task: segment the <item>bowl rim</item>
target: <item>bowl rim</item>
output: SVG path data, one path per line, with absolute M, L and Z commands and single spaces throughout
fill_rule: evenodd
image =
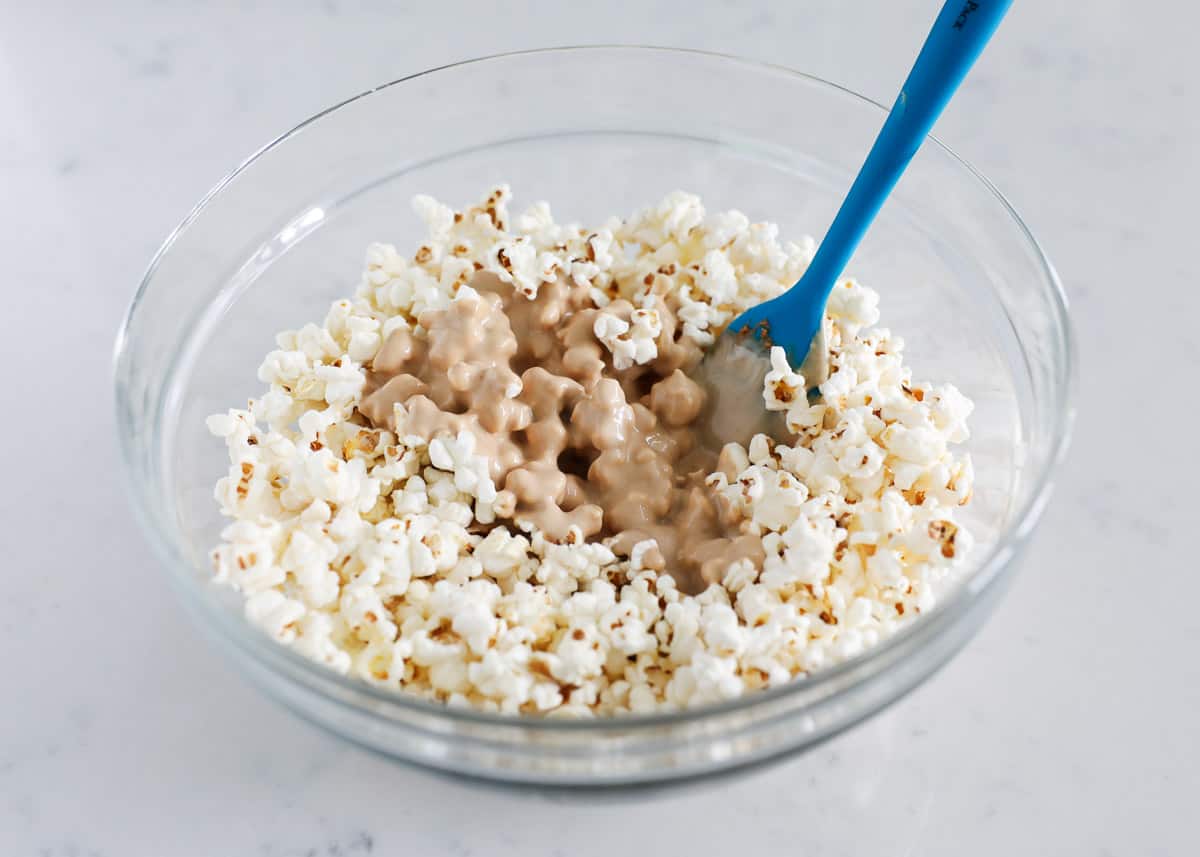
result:
M 319 685 L 328 682 L 349 694 L 365 696 L 373 703 L 449 721 L 519 730 L 586 734 L 658 729 L 735 713 L 835 685 L 823 701 L 839 698 L 873 676 L 870 669 L 901 649 L 920 648 L 984 594 L 1032 533 L 1054 489 L 1053 477 L 1065 458 L 1074 425 L 1077 378 L 1077 348 L 1066 295 L 1056 269 L 1025 222 L 1002 192 L 969 162 L 931 133 L 924 142 L 940 151 L 987 191 L 1009 216 L 1031 251 L 1049 287 L 1055 324 L 1061 335 L 1061 361 L 1054 368 L 1061 399 L 1055 413 L 1050 450 L 1029 494 L 975 570 L 934 609 L 858 655 L 777 687 L 754 691 L 732 700 L 662 713 L 632 713 L 585 719 L 556 719 L 524 714 L 503 714 L 456 707 L 369 684 L 353 676 L 340 674 L 271 639 L 246 621 L 230 622 L 209 609 L 211 601 L 180 592 L 193 605 L 199 600 L 209 625 L 217 625 L 232 644 L 261 660 L 281 659 L 317 680 L 318 690 L 326 699 L 376 717 L 384 715 L 329 693 Z M 161 263 L 179 238 L 225 188 L 262 157 L 321 119 L 383 90 L 452 69 L 503 60 L 559 54 L 616 53 L 689 57 L 783 75 L 834 93 L 886 115 L 890 108 L 840 84 L 779 64 L 714 51 L 647 44 L 603 43 L 553 46 L 496 53 L 448 63 L 410 74 L 364 90 L 316 113 L 264 144 L 216 182 L 169 233 L 152 257 L 118 329 L 113 355 L 114 394 L 120 420 L 124 355 L 139 307 Z M 156 524 L 133 476 L 134 447 L 132 433 L 118 432 L 128 491 L 137 516 L 162 561 L 194 568 L 168 536 Z M 838 680 L 858 670 L 865 674 L 842 688 L 836 686 Z

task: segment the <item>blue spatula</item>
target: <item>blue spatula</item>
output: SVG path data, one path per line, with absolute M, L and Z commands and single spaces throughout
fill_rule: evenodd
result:
M 800 280 L 785 293 L 746 311 L 731 322 L 696 374 L 706 382 L 714 398 L 724 398 L 711 412 L 720 425 L 711 428 L 719 439 L 745 441 L 762 428 L 762 403 L 742 408 L 737 400 L 761 390 L 761 382 L 768 370 L 767 351 L 770 345 L 784 347 L 790 365 L 799 367 L 809 389 L 817 387 L 828 377 L 828 354 L 822 332 L 822 321 L 828 296 L 893 187 L 1010 7 L 1012 0 L 949 0 L 940 12 L 876 140 L 813 259 Z

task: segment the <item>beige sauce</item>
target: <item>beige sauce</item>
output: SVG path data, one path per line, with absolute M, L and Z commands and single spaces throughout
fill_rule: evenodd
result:
M 375 425 L 397 430 L 397 412 L 402 415 L 401 433 L 425 438 L 466 431 L 476 436 L 476 453 L 487 457 L 492 478 L 501 490 L 496 509 L 500 517 L 533 524 L 551 540 L 564 541 L 573 526 L 586 538 L 613 537 L 613 550 L 626 556 L 639 541 L 654 539 L 658 547 L 644 558 L 645 565 L 671 573 L 682 590 L 696 592 L 721 579 L 731 562 L 746 557 L 761 567 L 763 554 L 759 537 L 743 532 L 744 520 L 703 484 L 704 477 L 717 466 L 719 451 L 699 445 L 695 422 L 704 409 L 705 391 L 686 375 L 702 359 L 700 348 L 685 340 L 676 341 L 676 314 L 662 297 L 655 298 L 662 325 L 656 360 L 618 372 L 592 330 L 598 313 L 585 289 L 561 280 L 543 284 L 532 301 L 488 272 L 478 272 L 470 283 L 480 297 L 461 297 L 446 309 L 425 311 L 418 319 L 426 338 L 401 329 L 390 335 L 371 364 L 360 412 Z M 607 310 L 628 318 L 633 306 L 617 300 Z

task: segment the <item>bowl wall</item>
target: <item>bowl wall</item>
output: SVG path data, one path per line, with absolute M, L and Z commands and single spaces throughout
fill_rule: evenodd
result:
M 259 635 L 242 620 L 239 595 L 210 585 L 208 556 L 222 526 L 211 491 L 226 465 L 224 448 L 205 431 L 204 419 L 262 392 L 254 372 L 278 331 L 322 319 L 332 300 L 354 293 L 367 243 L 383 240 L 410 254 L 424 235 L 408 201 L 426 192 L 457 207 L 478 200 L 498 181 L 513 186 L 513 212 L 536 200 L 549 200 L 557 219 L 593 223 L 655 202 L 674 188 L 698 193 L 710 211 L 731 208 L 778 223 L 784 239 L 822 235 L 884 117 L 881 108 L 832 85 L 788 71 L 706 54 L 649 49 L 591 48 L 516 54 L 452 66 L 380 88 L 316 117 L 264 150 L 216 190 L 169 240 L 148 274 L 119 341 L 116 396 L 136 503 L 187 605 L 263 686 L 304 716 L 391 755 L 446 769 L 502 779 L 594 785 L 696 775 L 769 758 L 817 742 L 886 704 L 927 676 L 977 629 L 1039 510 L 1069 423 L 1070 346 L 1060 288 L 1038 247 L 1000 197 L 962 162 L 933 141 L 922 148 L 847 271 L 881 293 L 882 322 L 904 337 L 916 378 L 952 382 L 977 403 L 970 446 L 977 470 L 977 491 L 965 519 L 979 540 L 974 571 L 942 607 L 874 652 L 789 689 L 678 717 L 581 724 L 474 716 L 387 695 L 323 671 Z

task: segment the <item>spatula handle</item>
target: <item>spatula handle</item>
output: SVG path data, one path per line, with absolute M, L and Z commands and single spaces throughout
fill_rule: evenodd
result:
M 804 278 L 807 287 L 831 289 L 900 176 L 991 37 L 1013 0 L 949 0 L 939 14 L 913 66 L 885 123 Z

